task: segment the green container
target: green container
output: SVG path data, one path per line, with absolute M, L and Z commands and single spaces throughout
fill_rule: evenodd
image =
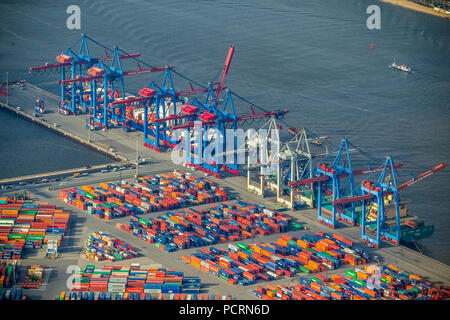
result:
M 9 234 L 8 237 L 8 239 L 25 239 L 26 237 L 26 235 L 24 234 Z
M 0 202 L 0 204 L 7 204 L 7 200 L 5 199 L 1 199 Z
M 240 242 L 239 242 L 236 244 L 240 249 L 245 250 L 249 250 L 249 246 Z
M 357 275 L 356 272 L 355 272 L 351 270 L 346 270 L 346 275 L 347 277 L 356 278 Z
M 19 215 L 23 214 L 30 215 L 36 215 L 37 211 L 35 210 L 20 210 L 19 213 Z
M 299 270 L 305 273 L 310 274 L 311 272 L 312 271 L 302 266 L 299 266 Z
M 111 206 L 105 203 L 102 203 L 101 205 L 106 208 L 109 209 L 111 209 Z
M 303 230 L 304 228 L 303 226 L 297 223 L 293 222 L 291 222 L 291 227 L 297 230 Z
M 354 279 L 353 282 L 358 285 L 362 287 L 364 287 L 364 281 L 358 279 Z
M 95 199 L 94 195 L 90 194 L 91 193 L 86 192 L 84 196 L 87 198 L 92 199 L 90 200 L 94 200 Z
M 28 235 L 26 238 L 26 240 L 35 241 L 43 241 L 44 237 L 45 236 L 39 235 Z
M 117 253 L 113 253 L 113 255 L 116 259 L 121 260 L 123 260 L 123 256 Z
M 226 276 L 219 275 L 219 278 L 223 280 L 228 281 L 228 278 L 224 277 Z
M 307 250 L 314 253 L 315 255 L 318 251 L 315 250 L 311 248 L 307 248 Z
M 83 277 L 79 278 L 74 278 L 72 281 L 72 283 L 77 283 L 75 282 L 82 283 L 90 283 L 90 278 L 86 277 Z
M 321 280 L 313 276 L 313 277 L 310 278 L 311 281 L 318 283 L 323 282 Z
M 288 244 L 292 245 L 296 245 L 297 244 L 296 240 L 294 240 L 290 239 L 289 241 L 288 239 Z
M 143 225 L 148 226 L 149 225 L 149 221 L 148 220 L 140 219 L 139 218 L 138 222 Z

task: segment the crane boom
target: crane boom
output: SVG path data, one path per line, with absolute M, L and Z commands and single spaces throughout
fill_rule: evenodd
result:
M 287 184 L 291 187 L 305 184 L 309 184 L 315 182 L 324 181 L 329 179 L 329 177 L 325 175 L 317 177 L 309 178 L 297 181 L 290 182 Z
M 359 170 L 355 170 L 353 173 L 353 175 L 359 175 L 371 173 L 379 171 L 381 171 L 385 168 L 377 168 L 377 169 Z M 400 164 L 396 163 L 395 165 L 394 163 L 394 168 L 397 169 L 403 167 L 403 164 Z M 387 168 L 389 171 L 390 167 L 390 166 L 388 166 Z
M 411 185 L 416 183 L 433 174 L 445 168 L 447 165 L 443 163 L 441 163 L 433 168 L 424 172 L 413 178 L 405 182 L 398 187 L 398 191 L 401 191 L 405 189 Z
M 73 62 L 64 62 L 66 63 L 51 64 L 47 64 L 39 66 L 29 68 L 29 71 L 35 71 L 47 69 L 57 68 L 65 66 L 71 66 Z M 138 53 L 133 53 L 135 54 L 120 55 L 119 58 L 122 59 L 136 58 L 140 56 L 142 54 Z M 101 61 L 108 61 L 112 60 L 112 56 L 107 56 L 109 57 L 101 58 L 95 58 L 96 60 Z M 85 64 L 89 63 L 86 60 L 82 60 L 75 63 L 79 64 Z
M 332 202 L 333 205 L 340 205 L 358 201 L 367 200 L 373 197 L 373 195 L 369 193 L 369 194 L 362 195 L 350 197 L 345 198 L 337 199 L 333 201 Z
M 156 96 L 156 92 L 152 92 L 154 93 L 149 94 L 149 96 L 143 97 L 139 97 L 135 98 L 118 100 L 113 102 L 112 105 L 117 105 L 126 103 L 141 102 L 149 100 L 155 96 Z M 208 92 L 209 89 L 195 89 L 193 90 L 189 90 L 176 92 L 175 95 L 176 97 L 183 96 L 194 95 Z M 170 97 L 171 95 L 172 94 L 168 93 L 161 97 Z M 213 88 L 213 90 L 217 90 L 217 88 Z
M 236 121 L 249 120 L 260 118 L 263 118 L 273 116 L 285 115 L 289 111 L 287 110 L 275 110 L 275 111 L 260 113 L 255 113 L 251 114 L 243 115 L 236 117 Z M 189 121 L 188 123 L 175 126 L 171 128 L 175 130 L 178 129 L 183 129 L 190 128 L 194 127 L 194 121 Z M 214 120 L 210 121 L 202 122 L 202 125 L 205 126 L 213 125 L 217 124 L 216 120 Z M 227 118 L 222 120 L 222 122 L 231 122 L 235 120 L 231 118 Z
M 312 182 L 324 181 L 328 179 L 326 176 L 319 176 L 321 177 L 317 177 L 309 178 L 297 181 L 291 182 L 288 185 L 292 187 L 300 185 L 314 183 Z M 376 168 L 378 169 L 357 170 L 353 171 L 353 175 L 359 175 L 366 174 L 383 170 L 383 168 Z M 348 173 L 344 174 L 338 175 L 338 178 L 343 178 L 348 176 L 349 174 Z M 403 167 L 403 164 L 394 164 L 394 168 L 399 168 Z
M 226 61 L 224 67 L 219 84 L 218 90 L 217 90 L 215 98 L 216 100 L 217 101 L 224 87 L 225 80 L 233 57 L 234 51 L 234 46 L 230 46 Z
M 136 70 L 122 72 L 124 76 L 138 74 L 156 72 L 160 72 L 166 70 L 166 67 L 159 67 L 155 68 L 152 68 Z M 59 84 L 63 84 L 77 82 L 90 81 L 92 80 L 103 79 L 104 75 L 99 75 L 97 76 L 93 76 L 76 78 L 72 79 L 61 80 L 60 79 Z M 170 67 L 168 68 L 172 68 L 174 67 Z
M 405 189 L 409 186 L 424 179 L 425 178 L 445 168 L 446 164 L 441 163 L 433 168 L 422 173 L 416 177 L 407 181 L 402 184 L 397 188 L 398 192 L 399 192 Z M 371 198 L 373 196 L 370 194 L 365 194 L 367 195 L 362 195 L 351 197 L 344 198 L 333 201 L 332 202 L 333 205 L 340 205 L 358 201 L 366 200 Z M 388 193 L 383 193 L 386 195 L 394 194 L 391 192 L 386 192 Z M 393 167 L 396 167 L 395 163 Z

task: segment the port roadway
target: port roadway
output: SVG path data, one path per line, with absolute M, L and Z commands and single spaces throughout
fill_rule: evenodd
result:
M 225 295 L 230 295 L 238 299 L 258 299 L 250 293 L 259 285 L 286 285 L 290 283 L 298 283 L 299 273 L 291 278 L 283 277 L 274 281 L 259 281 L 254 285 L 243 287 L 239 285 L 232 285 L 193 266 L 185 263 L 180 259 L 184 255 L 188 256 L 198 249 L 194 248 L 168 253 L 116 227 L 116 223 L 127 224 L 130 218 L 126 217 L 108 221 L 99 219 L 61 201 L 58 196 L 60 189 L 89 184 L 95 185 L 102 181 L 131 181 L 136 173 L 135 167 L 129 167 L 122 170 L 103 172 L 91 172 L 86 176 L 74 177 L 70 175 L 61 180 L 50 179 L 49 183 L 28 183 L 24 185 L 11 185 L 7 192 L 27 190 L 36 201 L 47 201 L 71 213 L 69 228 L 62 242 L 61 255 L 56 259 L 45 259 L 45 249 L 26 249 L 20 264 L 26 266 L 37 264 L 46 265 L 45 282 L 40 289 L 26 289 L 24 293 L 35 299 L 53 299 L 59 295 L 61 291 L 67 291 L 66 283 L 71 273 L 67 273 L 68 267 L 72 265 L 82 268 L 90 263 L 100 267 L 107 265 L 127 265 L 138 263 L 142 266 L 160 266 L 184 272 L 186 276 L 197 276 L 201 278 L 203 293 Z M 450 266 L 403 246 L 398 246 L 383 242 L 382 248 L 370 248 L 361 242 L 360 229 L 339 223 L 335 231 L 317 222 L 317 211 L 313 209 L 294 210 L 285 211 L 299 223 L 305 226 L 307 230 L 286 232 L 290 235 L 299 237 L 308 232 L 336 232 L 352 240 L 357 245 L 380 257 L 384 265 L 391 264 L 403 270 L 419 274 L 427 280 L 450 286 Z M 136 158 L 136 137 L 140 136 L 139 154 L 149 162 L 139 166 L 139 176 L 169 172 L 176 169 L 204 177 L 203 173 L 197 172 L 184 167 L 175 165 L 171 162 L 169 153 L 161 153 L 142 147 L 143 141 L 142 134 L 134 132 L 126 133 L 119 127 L 105 131 L 91 131 L 91 143 L 101 146 L 107 144 L 114 148 L 115 153 L 131 161 Z M 31 115 L 34 111 L 34 99 L 43 97 L 47 109 L 54 111 L 43 115 L 48 123 L 56 123 L 58 127 L 80 137 L 87 137 L 87 130 L 84 126 L 84 116 L 62 116 L 56 110 L 58 97 L 31 85 L 26 85 L 24 90 L 11 88 L 10 104 L 14 107 L 20 106 L 23 111 Z M 97 231 L 101 231 L 119 238 L 135 247 L 141 257 L 112 263 L 107 261 L 87 261 L 82 254 L 88 235 Z M 275 204 L 275 197 L 269 196 L 262 198 L 246 190 L 246 177 L 229 176 L 222 179 L 211 177 L 206 178 L 227 188 L 236 195 L 238 199 L 271 207 Z M 242 241 L 248 243 L 276 241 L 282 234 L 272 234 Z M 338 269 L 324 272 L 329 275 L 344 274 L 346 269 L 356 269 L 348 265 Z M 142 216 L 142 218 L 155 217 L 165 212 L 153 212 Z M 221 243 L 214 246 L 226 248 L 229 243 Z M 209 203 L 198 207 L 209 207 Z M 362 269 L 364 266 L 355 266 Z

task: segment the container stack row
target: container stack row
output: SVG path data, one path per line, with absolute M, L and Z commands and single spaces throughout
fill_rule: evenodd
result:
M 28 269 L 27 273 L 21 286 L 21 288 L 26 289 L 38 289 L 40 286 L 42 282 L 44 271 L 44 266 L 38 265 L 33 265 L 28 268 Z
M 223 188 L 212 182 L 206 179 L 194 177 L 182 172 L 174 171 L 173 173 L 150 176 L 135 179 L 133 183 L 122 184 L 119 182 L 114 182 L 100 183 L 98 187 L 88 186 L 83 186 L 80 188 L 65 189 L 60 191 L 59 198 L 63 201 L 89 213 L 101 219 L 109 220 L 118 217 L 128 216 L 132 214 L 141 214 L 145 213 L 175 209 L 190 206 L 223 201 L 231 200 L 232 196 L 227 193 Z
M 92 292 L 62 292 L 60 296 L 55 300 L 236 300 L 231 295 L 227 295 L 199 294 L 163 294 L 153 295 L 149 294 L 131 293 L 126 293 L 96 292 L 90 291 Z
M 49 239 L 54 240 L 60 243 L 64 235 L 67 230 L 70 214 L 56 208 L 56 206 L 45 202 L 35 203 L 31 200 L 16 200 L 8 199 L 1 202 L 0 207 L 0 258 L 5 259 L 20 259 L 25 248 L 41 248 Z
M 193 265 L 226 281 L 231 284 L 250 285 L 261 279 L 267 281 L 276 279 L 284 275 L 289 277 L 299 272 L 309 274 L 338 268 L 344 264 L 357 265 L 367 263 L 368 254 L 361 249 L 353 250 L 351 241 L 342 237 L 338 236 L 341 240 L 336 239 L 334 235 L 319 232 L 315 235 L 306 234 L 300 239 L 285 234 L 275 242 L 269 243 L 257 243 L 248 245 L 241 243 L 229 244 L 227 251 L 212 246 L 209 250 L 202 248 L 189 257 L 183 256 L 184 261 Z
M 21 289 L 17 289 L 13 288 L 15 289 L 0 289 L 0 301 L 5 300 L 26 300 L 29 298 L 23 293 L 25 292 Z
M 152 219 L 142 219 L 135 215 L 131 215 L 129 225 L 116 224 L 116 226 L 150 243 L 154 243 L 163 250 L 170 252 L 181 249 L 215 244 L 219 242 L 235 241 L 252 238 L 256 235 L 266 235 L 283 232 L 289 230 L 292 224 L 292 217 L 267 209 L 263 206 L 240 201 L 234 203 L 223 203 L 204 209 L 185 209 L 181 212 L 174 213 L 170 212 Z M 297 229 L 302 228 L 301 225 L 296 224 Z
M 309 279 L 305 277 L 300 277 L 299 284 L 281 285 L 276 286 L 268 285 L 265 287 L 258 286 L 257 289 L 252 291 L 254 295 L 265 300 L 427 300 L 431 299 L 435 300 L 446 299 L 450 298 L 450 293 L 449 288 L 443 288 L 438 285 L 427 282 L 419 275 L 401 271 L 396 267 L 389 265 L 387 266 L 365 266 L 364 269 L 346 270 L 345 275 L 336 275 L 329 277 L 322 274 L 310 277 Z
M 83 292 L 82 297 L 96 297 L 101 300 L 110 299 L 114 296 L 116 300 L 125 299 L 164 299 L 164 294 L 166 297 L 171 294 L 182 295 L 200 295 L 201 281 L 199 277 L 185 277 L 183 272 L 179 272 L 162 268 L 140 267 L 136 264 L 131 266 L 104 266 L 101 270 L 92 265 L 87 265 L 84 270 L 77 272 L 73 278 L 71 292 L 62 292 L 60 298 L 62 301 L 67 297 L 72 297 L 74 292 L 78 298 L 78 292 Z
M 113 262 L 117 260 L 121 260 L 130 259 L 138 256 L 136 249 L 132 246 L 115 237 L 99 231 L 100 232 L 95 232 L 89 235 L 86 244 L 85 257 L 89 260 L 101 261 L 106 260 Z

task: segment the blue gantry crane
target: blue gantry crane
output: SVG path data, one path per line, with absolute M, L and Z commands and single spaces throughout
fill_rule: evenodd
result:
M 352 224 L 355 224 L 355 209 L 353 205 L 348 211 L 349 216 L 337 211 L 335 206 L 332 205 L 332 201 L 348 196 L 353 196 L 354 184 L 354 176 L 351 162 L 350 153 L 347 140 L 343 139 L 337 149 L 337 153 L 331 153 L 319 162 L 314 170 L 315 177 L 305 179 L 289 183 L 289 187 L 293 187 L 305 184 L 318 183 L 317 192 L 317 198 L 318 218 L 319 222 L 329 226 L 334 229 L 336 225 L 336 220 L 338 216 Z M 330 157 L 335 154 L 334 160 Z M 328 214 L 324 216 L 324 210 Z M 331 195 L 331 201 L 329 198 Z
M 399 185 L 397 181 L 396 169 L 402 166 L 394 163 L 391 156 L 388 156 L 382 166 L 375 170 L 367 170 L 366 173 L 382 171 L 376 180 L 367 178 L 362 181 L 360 185 L 359 195 L 340 199 L 333 201 L 333 206 L 344 206 L 351 203 L 362 202 L 361 223 L 361 231 L 362 241 L 376 247 L 380 246 L 381 240 L 386 240 L 395 244 L 399 244 L 401 236 L 400 231 L 399 193 L 411 185 L 445 168 L 447 164 L 440 164 L 431 169 L 424 172 Z M 394 224 L 387 225 L 386 221 L 394 219 Z M 388 214 L 392 209 L 393 217 L 388 218 Z
M 118 109 L 114 109 L 111 104 L 114 100 L 125 96 L 124 80 L 124 76 L 144 73 L 165 71 L 167 67 L 153 67 L 146 64 L 149 68 L 142 69 L 138 59 L 140 53 L 129 54 L 118 48 L 111 49 L 105 46 L 93 39 L 83 34 L 81 38 L 80 48 L 77 52 L 69 48 L 57 57 L 57 64 L 47 64 L 40 66 L 30 68 L 30 71 L 35 71 L 60 68 L 61 72 L 61 79 L 59 82 L 61 86 L 61 98 L 59 107 L 59 111 L 65 114 L 77 114 L 81 112 L 87 112 L 92 113 L 92 122 L 106 129 L 110 124 L 111 119 L 118 125 L 124 118 L 124 109 L 120 107 Z M 122 67 L 122 59 L 132 59 L 136 61 L 138 66 L 138 70 L 124 71 Z M 92 57 L 89 42 L 94 44 L 106 52 L 106 57 L 100 58 L 96 57 Z M 70 76 L 66 77 L 66 70 L 67 66 L 71 68 Z M 106 63 L 110 60 L 110 64 Z

